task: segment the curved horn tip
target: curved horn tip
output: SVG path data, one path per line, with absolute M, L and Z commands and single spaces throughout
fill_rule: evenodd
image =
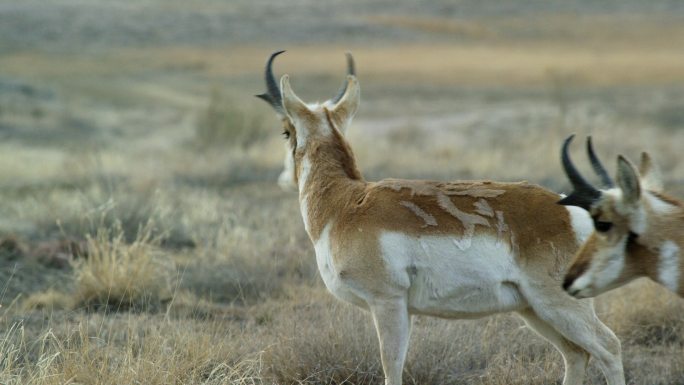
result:
M 270 57 L 271 58 L 273 58 L 287 51 L 285 50 L 280 50 L 273 52 Z
M 605 168 L 602 163 L 597 156 L 594 150 L 591 136 L 587 137 L 586 145 L 587 153 L 589 157 L 594 172 L 598 175 L 601 180 L 601 182 L 605 188 L 611 188 L 614 186 L 614 182 Z
M 345 53 L 345 55 L 347 60 L 348 74 L 351 75 L 355 75 L 356 73 L 355 68 L 355 64 L 354 59 L 351 53 L 349 51 Z
M 566 146 L 570 144 L 574 138 L 575 136 L 574 132 L 573 134 L 569 135 L 564 141 L 564 146 Z
M 586 143 L 587 151 L 590 157 L 596 157 L 594 151 L 592 138 L 591 136 L 587 136 Z

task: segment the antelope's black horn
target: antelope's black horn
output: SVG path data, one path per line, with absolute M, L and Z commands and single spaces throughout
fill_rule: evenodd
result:
M 255 96 L 270 104 L 277 112 L 282 114 L 284 113 L 281 94 L 277 81 L 273 73 L 272 66 L 274 59 L 283 52 L 286 52 L 282 50 L 272 53 L 267 62 L 265 69 L 265 81 L 267 89 L 267 92 Z
M 573 192 L 569 195 L 558 202 L 559 204 L 566 205 L 578 206 L 588 210 L 595 201 L 600 198 L 601 192 L 595 188 L 584 179 L 573 164 L 568 153 L 569 146 L 575 135 L 570 135 L 564 142 L 561 157 L 563 168 L 573 187 Z
M 355 63 L 352 54 L 349 52 L 346 53 L 347 65 L 347 75 L 356 75 L 355 67 Z M 345 80 L 338 93 L 332 100 L 332 104 L 337 104 L 346 92 L 348 82 Z
M 594 171 L 600 178 L 602 184 L 604 188 L 610 188 L 614 187 L 614 183 L 612 179 L 601 162 L 596 155 L 593 148 L 591 135 L 587 139 L 587 149 L 588 155 L 590 159 L 591 165 Z

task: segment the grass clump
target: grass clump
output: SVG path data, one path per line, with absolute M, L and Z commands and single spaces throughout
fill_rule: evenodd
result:
M 23 302 L 21 307 L 23 311 L 42 310 L 50 311 L 72 309 L 74 305 L 74 301 L 72 297 L 61 291 L 60 291 L 51 288 L 45 291 L 35 293 L 28 296 Z
M 199 148 L 220 147 L 228 147 L 247 148 L 269 137 L 272 131 L 266 127 L 265 117 L 252 108 L 244 107 L 224 96 L 220 91 L 214 90 L 211 94 L 207 108 L 201 113 L 198 119 L 195 132 L 195 143 Z
M 130 244 L 126 242 L 124 232 L 119 224 L 110 228 L 104 227 L 100 228 L 95 235 L 87 237 L 88 257 L 77 260 L 74 264 L 75 290 L 75 305 L 95 309 L 105 308 L 115 310 L 138 309 L 159 309 L 162 304 L 170 300 L 171 294 L 170 278 L 173 268 L 170 260 L 163 260 L 158 251 L 159 239 L 153 237 L 153 226 L 149 223 L 140 229 L 137 238 Z

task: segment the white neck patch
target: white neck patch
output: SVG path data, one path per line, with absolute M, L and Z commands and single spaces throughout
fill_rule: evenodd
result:
M 298 177 L 298 184 L 299 192 L 300 208 L 306 231 L 309 232 L 310 226 L 309 222 L 308 211 L 307 196 L 304 191 L 305 186 L 310 173 L 311 165 L 308 156 L 303 156 L 302 162 L 300 171 L 301 171 Z
M 310 173 L 311 167 L 311 163 L 308 156 L 305 155 L 302 159 L 302 162 L 300 172 L 298 176 L 298 186 L 300 195 L 304 193 L 304 188 L 308 179 Z
M 676 207 L 658 198 L 647 192 L 645 195 L 647 202 L 654 212 L 661 215 L 670 213 L 674 211 Z
M 658 266 L 658 281 L 672 291 L 677 292 L 679 288 L 680 273 L 679 248 L 674 242 L 668 240 L 663 243 L 660 248 L 660 260 Z

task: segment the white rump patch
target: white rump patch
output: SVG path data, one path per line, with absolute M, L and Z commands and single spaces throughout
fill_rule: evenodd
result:
M 437 221 L 433 216 L 422 209 L 419 206 L 412 202 L 406 201 L 401 201 L 400 204 L 405 207 L 409 209 L 417 216 L 421 218 L 425 223 L 421 227 L 426 228 L 424 227 L 431 226 L 437 226 Z
M 660 248 L 660 259 L 658 267 L 658 278 L 660 283 L 661 283 L 673 292 L 677 292 L 679 288 L 680 272 L 680 262 L 679 247 L 674 242 L 667 240 L 669 241 L 664 242 Z
M 483 217 L 479 215 L 466 213 L 458 209 L 447 195 L 441 193 L 437 195 L 437 200 L 440 207 L 459 220 L 460 220 L 464 228 L 463 238 L 454 241 L 455 244 L 462 250 L 469 248 L 475 231 L 475 225 L 490 226 L 488 221 Z

